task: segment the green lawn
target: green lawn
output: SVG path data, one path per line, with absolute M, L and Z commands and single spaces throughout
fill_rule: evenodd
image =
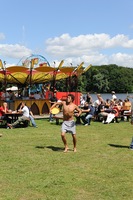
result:
M 133 134 L 133 127 L 129 122 L 113 123 L 107 125 L 97 122 L 92 122 L 90 126 L 77 126 L 77 153 L 73 152 L 72 138 L 69 133 L 67 136 L 70 151 L 66 153 L 62 153 L 64 147 L 60 137 L 60 125 L 51 124 L 45 119 L 42 120 L 35 120 L 39 128 L 34 128 L 30 127 L 26 128 L 6 129 L 0 128 L 0 133 L 4 134 L 0 139 L 0 200 L 113 200 L 128 200 L 133 199 L 133 151 L 128 148 L 131 142 Z

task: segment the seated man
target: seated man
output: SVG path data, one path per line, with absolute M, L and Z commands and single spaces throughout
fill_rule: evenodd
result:
M 18 120 L 11 124 L 7 124 L 7 126 L 11 129 L 17 127 L 21 122 L 25 123 L 25 122 L 29 121 L 29 108 L 24 104 L 26 103 L 22 102 L 19 110 L 17 111 L 20 113 L 22 113 L 22 116 L 18 118 Z
M 121 106 L 120 106 L 118 101 L 116 101 L 114 105 L 113 105 L 111 110 L 109 114 L 108 112 L 108 115 L 105 122 L 104 120 L 103 122 L 104 124 L 108 124 L 112 122 L 114 122 L 119 123 L 118 119 L 119 113 L 121 109 Z
M 124 121 L 124 115 L 127 115 L 126 119 L 127 117 L 127 121 L 129 121 L 129 117 L 131 114 L 131 103 L 128 98 L 126 98 L 123 103 L 121 110 L 121 116 L 122 114 L 121 121 Z
M 8 123 L 11 123 L 11 119 L 7 116 L 6 117 L 6 113 L 10 113 L 11 112 L 8 108 L 8 106 L 6 102 L 4 102 L 2 106 L 0 108 L 0 119 L 4 120 Z
M 91 102 L 90 104 L 87 102 L 86 101 L 84 108 L 83 107 L 82 113 L 86 113 L 85 114 L 81 116 L 81 118 L 85 126 L 91 125 L 90 124 L 91 120 L 94 115 L 95 110 L 94 106 L 92 106 Z
M 111 109 L 107 109 L 105 105 L 105 103 L 106 102 L 102 101 L 98 108 L 99 112 L 98 113 L 98 121 L 104 121 L 102 122 L 106 121 L 108 115 L 111 111 Z

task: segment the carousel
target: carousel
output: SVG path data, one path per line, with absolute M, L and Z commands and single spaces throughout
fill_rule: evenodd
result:
M 5 93 L 8 90 L 13 90 L 18 92 L 20 96 L 13 101 L 7 101 L 10 109 L 14 110 L 18 110 L 17 109 L 22 101 L 25 101 L 26 105 L 30 107 L 33 113 L 33 114 L 40 115 L 44 114 L 49 112 L 50 105 L 49 100 L 50 94 L 51 96 L 54 91 L 56 81 L 63 79 L 69 79 L 69 80 L 73 77 L 77 78 L 88 70 L 92 66 L 90 65 L 85 68 L 84 67 L 84 62 L 80 63 L 77 67 L 71 66 L 64 66 L 64 60 L 61 61 L 57 67 L 53 66 L 50 66 L 50 65 L 46 58 L 40 55 L 31 55 L 29 56 L 21 59 L 17 65 L 13 66 L 6 67 L 6 63 L 0 60 L 0 81 L 2 84 L 2 89 Z M 41 84 L 45 84 L 46 83 L 52 83 L 52 87 L 53 89 L 51 92 L 48 88 L 44 99 L 29 99 L 29 94 L 31 91 L 33 87 L 33 85 Z M 65 97 L 68 93 L 69 92 L 57 92 L 57 98 Z M 74 92 L 75 97 L 75 103 L 78 104 L 79 95 L 78 92 Z M 2 104 L 4 100 L 0 100 L 0 104 Z M 68 88 L 71 88 L 70 84 Z M 24 94 L 23 96 L 20 94 Z M 69 93 L 71 92 L 70 90 Z

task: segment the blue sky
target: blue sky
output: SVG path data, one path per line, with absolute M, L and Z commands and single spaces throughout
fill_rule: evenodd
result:
M 58 64 L 61 60 L 65 60 L 65 64 L 68 65 L 72 64 L 77 65 L 83 61 L 85 66 L 91 65 L 114 64 L 126 67 L 133 67 L 133 16 L 132 12 L 133 4 L 133 0 L 64 0 L 0 0 L 0 22 L 0 58 L 2 61 L 6 61 L 7 65 L 13 65 L 18 63 L 22 57 L 28 56 L 31 54 L 38 54 L 44 56 L 49 62 L 52 65 L 54 61 Z

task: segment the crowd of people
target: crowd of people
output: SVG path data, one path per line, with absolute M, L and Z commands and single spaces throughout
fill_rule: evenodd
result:
M 22 88 L 17 88 L 17 87 L 13 89 L 12 88 L 8 88 L 5 90 L 1 90 L 0 93 L 0 100 L 5 101 L 14 101 L 16 99 L 46 99 L 46 95 L 47 91 L 50 91 L 50 85 L 49 83 L 47 84 L 43 84 L 39 87 L 35 87 L 34 89 L 30 89 L 27 87 L 23 88 L 23 91 Z
M 128 121 L 131 114 L 131 102 L 128 97 L 123 100 L 122 99 L 118 99 L 115 93 L 115 91 L 112 91 L 111 94 L 111 98 L 109 98 L 105 100 L 103 99 L 101 94 L 96 94 L 97 98 L 94 102 L 89 92 L 85 95 L 84 96 L 81 92 L 80 100 L 80 104 L 79 107 L 82 111 L 82 114 L 79 116 L 78 117 L 76 112 L 74 112 L 74 115 L 76 119 L 76 124 L 79 125 L 83 125 L 87 126 L 91 124 L 91 120 L 94 119 L 94 121 L 98 121 L 103 123 L 106 124 L 113 122 L 119 123 L 120 120 L 125 121 L 125 120 Z M 59 101 L 56 96 L 56 91 L 50 99 L 51 106 L 56 102 L 58 102 Z M 53 115 L 50 111 L 50 115 L 49 120 L 51 123 L 53 120 Z M 121 119 L 119 120 L 118 121 L 119 117 Z
M 119 123 L 118 118 L 119 115 L 121 115 L 121 120 L 124 120 L 123 116 L 128 113 L 131 114 L 131 103 L 128 98 L 124 99 L 125 100 L 117 99 L 117 97 L 114 91 L 112 91 L 112 97 L 113 98 L 104 100 L 100 94 L 97 94 L 97 99 L 98 100 L 94 101 L 89 93 L 85 96 L 81 94 L 80 101 L 80 105 L 78 106 L 73 103 L 75 97 L 71 94 L 68 95 L 66 101 L 59 100 L 56 98 L 54 98 L 55 102 L 51 102 L 52 104 L 50 109 L 50 113 L 52 113 L 52 109 L 56 107 L 57 106 L 61 106 L 63 107 L 62 112 L 63 110 L 63 122 L 61 128 L 61 137 L 65 148 L 63 152 L 67 152 L 69 150 L 68 145 L 66 138 L 66 133 L 71 133 L 73 140 L 73 149 L 75 153 L 76 151 L 76 142 L 77 144 L 76 137 L 76 125 L 83 124 L 87 126 L 91 124 L 91 119 L 94 118 L 96 122 L 97 121 L 102 122 L 105 124 L 107 124 L 113 121 Z M 74 115 L 76 119 L 76 123 L 74 117 Z
M 29 99 L 45 99 L 45 96 L 41 92 L 37 90 L 36 92 L 32 92 L 27 96 L 21 96 L 23 95 L 18 93 L 20 92 L 14 92 L 16 91 L 8 90 L 10 91 L 6 91 L 0 92 L 0 100 L 4 101 L 8 101 L 6 102 L 10 101 L 14 101 L 16 99 L 20 99 L 24 98 Z
M 109 98 L 105 100 L 102 98 L 101 94 L 97 94 L 97 100 L 94 101 L 89 93 L 87 93 L 86 97 L 82 95 L 81 96 L 80 102 L 80 106 L 82 110 L 82 113 L 86 113 L 84 115 L 80 116 L 80 119 L 75 119 L 77 120 L 77 124 L 81 124 L 83 121 L 83 123 L 85 126 L 90 125 L 90 122 L 93 117 L 95 121 L 104 122 L 102 123 L 107 124 L 111 122 L 115 122 L 119 123 L 118 118 L 119 116 L 121 119 L 121 121 L 127 120 L 129 120 L 129 117 L 131 113 L 131 102 L 128 97 L 123 100 L 117 98 L 115 91 L 112 91 L 112 96 L 110 100 Z M 81 122 L 80 120 L 81 118 Z

